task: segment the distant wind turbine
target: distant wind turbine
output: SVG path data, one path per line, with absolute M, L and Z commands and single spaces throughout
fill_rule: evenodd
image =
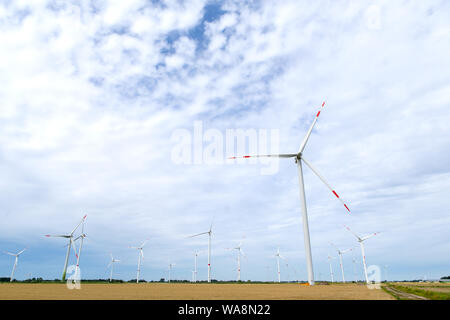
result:
M 74 241 L 73 236 L 75 232 L 78 228 L 84 221 L 86 219 L 87 215 L 85 215 L 75 228 L 68 234 L 64 235 L 44 235 L 47 237 L 60 237 L 69 239 L 69 244 L 68 242 L 64 266 L 63 270 L 62 281 L 66 281 L 66 275 L 69 257 L 71 248 L 73 247 L 76 256 L 78 261 L 78 255 L 74 246 Z
M 349 213 L 350 211 L 348 207 L 339 196 L 336 192 L 326 181 L 322 175 L 313 167 L 311 163 L 304 158 L 303 152 L 313 129 L 326 102 L 323 102 L 303 140 L 297 153 L 287 154 L 254 155 L 252 156 L 248 155 L 240 157 L 231 157 L 228 159 L 263 157 L 290 158 L 294 158 L 297 165 L 300 190 L 300 197 L 302 205 L 302 211 L 303 229 L 305 250 L 309 285 L 314 285 L 314 278 L 311 247 L 308 222 L 306 200 L 304 186 L 302 167 L 302 161 L 308 166 L 342 203 Z
M 278 280 L 279 284 L 281 281 L 280 264 L 280 258 L 284 259 L 285 261 L 285 259 L 280 253 L 279 247 L 277 248 L 277 252 L 274 256 L 276 257 L 277 261 L 277 266 Z
M 139 251 L 138 256 L 137 274 L 136 283 L 139 283 L 140 272 L 141 264 L 141 258 L 142 260 L 144 259 L 143 248 L 147 242 L 148 240 L 147 238 L 141 245 L 137 247 L 129 246 L 129 248 L 137 249 Z
M 211 243 L 212 229 L 213 223 L 211 223 L 209 230 L 209 231 L 193 235 L 188 238 L 191 238 L 196 237 L 201 235 L 208 234 L 208 282 L 211 282 Z
M 111 252 L 110 255 L 111 259 L 109 265 L 108 263 L 108 267 L 111 267 L 110 276 L 110 282 L 112 282 L 113 277 L 113 273 L 114 263 L 119 262 L 121 261 L 119 260 L 114 258 Z
M 341 250 L 336 247 L 333 243 L 330 244 L 333 246 L 334 246 L 338 253 L 340 261 L 340 265 L 342 276 L 342 282 L 346 283 L 345 282 L 344 270 L 342 256 L 343 254 L 352 250 L 352 248 L 350 248 L 345 250 Z
M 334 274 L 333 272 L 331 260 L 335 258 L 331 256 L 329 255 L 328 254 L 328 258 L 327 260 L 329 264 L 330 270 L 331 281 L 333 284 L 334 280 Z
M 18 264 L 18 259 L 21 254 L 26 250 L 28 249 L 26 248 L 25 248 L 19 252 L 14 254 L 15 253 L 9 253 L 11 252 L 4 251 L 4 253 L 15 257 L 15 261 L 13 267 L 10 278 L 10 282 L 12 282 L 14 278 L 14 276 L 15 270 Z
M 347 230 L 351 232 L 357 239 L 358 243 L 359 242 L 361 249 L 362 259 L 364 270 L 364 272 L 366 283 L 370 283 L 369 282 L 367 271 L 365 254 L 363 242 L 368 239 L 378 234 L 379 234 L 379 232 L 373 233 L 366 236 L 362 237 L 359 236 L 355 233 L 347 226 L 345 226 Z
M 232 248 L 227 248 L 230 250 L 237 250 L 237 281 L 241 281 L 241 255 L 245 257 L 245 254 L 243 250 L 242 249 L 242 240 L 236 247 Z

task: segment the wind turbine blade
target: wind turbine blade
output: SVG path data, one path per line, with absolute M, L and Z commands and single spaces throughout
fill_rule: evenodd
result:
M 298 155 L 296 154 L 271 154 L 267 155 L 247 155 L 238 157 L 234 156 L 235 157 L 230 157 L 227 159 L 234 159 L 247 158 L 251 158 L 268 157 L 286 158 L 290 158 L 295 157 Z
M 114 260 L 112 253 L 110 253 L 111 260 Z
M 242 255 L 246 257 L 246 256 L 245 252 L 241 249 L 240 250 Z
M 70 234 L 72 235 L 77 229 L 84 221 L 87 215 L 85 215 L 75 228 L 74 228 Z
M 320 175 L 320 174 L 302 155 L 302 159 L 309 168 L 319 177 L 322 181 L 332 192 L 342 203 L 347 210 L 349 213 L 350 211 L 350 210 L 343 200 L 341 199 L 334 189 L 330 186 L 322 175 Z
M 352 251 L 352 248 L 351 248 L 341 251 L 342 254 L 347 252 Z
M 75 255 L 78 260 L 78 256 L 76 248 L 75 243 L 74 241 L 70 241 L 70 243 L 74 252 Z
M 381 232 L 378 232 L 371 234 L 361 238 L 361 241 L 367 240 L 368 239 L 380 233 Z
M 350 232 L 359 240 L 360 240 L 362 239 L 347 226 L 344 225 L 345 228 Z
M 322 110 L 325 104 L 325 102 L 323 102 L 315 118 L 303 140 L 301 144 L 299 149 L 299 153 L 303 152 L 304 149 L 308 140 L 315 125 Z
M 4 253 L 12 256 L 15 256 L 15 254 L 5 251 L 3 251 Z
M 210 233 L 208 232 L 210 231 L 206 232 L 205 232 L 193 235 L 188 237 L 189 238 L 195 237 L 201 235 Z
M 44 236 L 47 237 L 59 237 L 66 238 L 70 238 L 70 235 L 51 235 L 48 234 Z
M 27 248 L 25 248 L 18 253 L 16 254 L 19 255 L 23 253 L 23 252 L 27 250 Z

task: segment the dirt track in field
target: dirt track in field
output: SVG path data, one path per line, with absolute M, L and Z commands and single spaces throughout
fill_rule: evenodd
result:
M 388 286 L 384 287 L 390 292 L 402 299 L 413 300 L 430 300 L 426 298 L 421 296 L 405 292 Z
M 175 284 L 160 283 L 124 284 L 81 284 L 81 290 L 69 290 L 65 284 L 27 284 L 19 283 L 8 284 L 0 284 L 0 300 L 24 299 L 29 300 L 105 300 L 109 299 L 130 300 L 213 300 L 243 300 L 250 299 L 261 300 L 265 299 L 272 300 L 319 300 L 323 299 L 340 300 L 390 300 L 395 299 L 382 290 L 368 289 L 365 285 L 345 284 L 306 286 L 298 284 Z

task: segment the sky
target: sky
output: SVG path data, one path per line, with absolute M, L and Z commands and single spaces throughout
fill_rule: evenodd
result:
M 121 262 L 115 265 L 115 279 L 135 279 L 138 251 L 130 248 L 148 239 L 141 275 L 146 281 L 168 277 L 168 263 L 175 263 L 171 279 L 191 279 L 196 249 L 202 251 L 199 256 L 198 280 L 207 279 L 207 236 L 188 237 L 206 231 L 213 222 L 212 253 L 212 278 L 222 280 L 236 279 L 236 250 L 226 250 L 243 242 L 242 280 L 275 280 L 277 246 L 285 259 L 281 264 L 281 280 L 307 280 L 297 169 L 293 160 L 229 161 L 226 157 L 257 152 L 296 153 L 322 102 L 326 102 L 303 154 L 314 165 L 352 209 L 350 214 L 308 167 L 303 167 L 315 276 L 317 280 L 330 280 L 328 255 L 338 258 L 332 243 L 341 249 L 353 248 L 343 256 L 346 280 L 362 279 L 361 255 L 356 238 L 343 227 L 347 225 L 360 235 L 381 232 L 365 242 L 367 264 L 380 267 L 382 279 L 436 279 L 450 274 L 450 196 L 450 58 L 450 3 L 446 1 L 188 1 L 45 1 L 1 0 L 0 11 L 0 250 L 14 252 L 28 248 L 20 257 L 15 278 L 41 277 L 50 279 L 61 278 L 66 240 L 43 235 L 69 233 L 86 213 L 86 237 L 80 263 L 82 278 L 108 278 L 110 253 Z M 258 142 L 230 149 L 226 133 L 234 129 L 257 134 Z M 3 253 L 0 257 L 0 276 L 9 276 L 14 258 Z M 336 281 L 341 279 L 337 258 L 332 262 Z

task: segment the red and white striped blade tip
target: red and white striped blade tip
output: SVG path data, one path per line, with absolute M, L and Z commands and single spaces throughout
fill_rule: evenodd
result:
M 323 102 L 321 108 L 316 115 L 316 118 L 319 117 L 320 113 L 321 113 L 321 109 L 324 107 L 325 103 L 326 102 Z
M 338 194 L 337 194 L 335 190 L 332 190 L 332 193 L 342 202 L 344 206 L 348 211 L 349 213 L 350 211 L 350 210 L 346 204 L 342 201 L 342 198 L 341 200 Z
M 247 156 L 235 157 L 237 156 L 231 157 L 227 158 L 229 159 L 233 159 L 244 158 L 251 158 L 252 156 L 245 155 Z

